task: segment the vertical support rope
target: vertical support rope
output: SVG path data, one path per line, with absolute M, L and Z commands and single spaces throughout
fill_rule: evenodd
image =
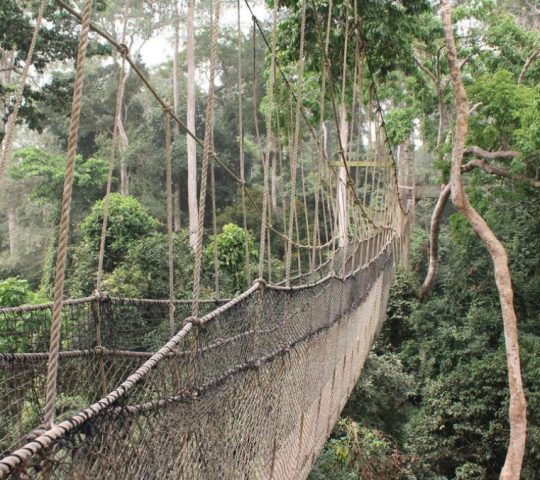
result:
M 238 98 L 239 146 L 239 169 L 241 185 L 240 186 L 244 240 L 244 263 L 245 275 L 248 285 L 251 281 L 251 273 L 249 253 L 249 235 L 247 229 L 247 217 L 245 187 L 245 153 L 244 136 L 243 113 L 243 81 L 242 58 L 242 44 L 243 36 L 241 28 L 241 21 L 240 0 L 237 0 L 237 52 Z M 253 68 L 256 68 L 254 63 Z M 258 128 L 256 123 L 257 133 Z
M 289 214 L 288 237 L 285 265 L 286 285 L 290 285 L 293 231 L 295 219 L 296 205 L 296 191 L 297 163 L 299 147 L 300 127 L 300 121 L 302 102 L 302 93 L 304 62 L 305 31 L 306 15 L 306 0 L 302 0 L 301 9 L 300 45 L 299 54 L 299 58 L 297 76 L 297 82 L 295 122 L 293 140 L 293 146 L 290 161 L 291 179 L 290 210 Z
M 25 62 L 17 89 L 16 100 L 11 114 L 8 120 L 7 131 L 3 144 L 2 150 L 0 154 L 0 184 L 2 182 L 9 159 L 14 139 L 18 114 L 22 104 L 24 89 L 28 78 L 30 67 L 33 62 L 34 52 L 43 18 L 46 5 L 49 0 L 41 0 L 38 11 L 30 44 Z
M 267 213 L 270 209 L 269 200 L 270 191 L 269 186 L 269 166 L 272 147 L 272 117 L 274 105 L 274 91 L 276 68 L 276 50 L 277 14 L 278 2 L 274 2 L 272 21 L 271 52 L 270 75 L 267 93 L 268 99 L 266 117 L 266 146 L 263 161 L 263 203 L 261 223 L 261 233 L 259 251 L 258 278 L 263 278 L 264 274 L 264 265 L 266 234 L 267 220 Z M 270 273 L 270 239 L 268 239 L 268 264 Z
M 169 309 L 168 307 L 169 319 L 169 331 L 171 338 L 175 333 L 175 328 L 174 313 L 175 309 L 174 302 L 175 298 L 174 285 L 174 245 L 173 222 L 172 167 L 171 123 L 170 125 L 170 116 L 167 111 L 164 111 L 165 143 L 166 180 L 167 225 L 168 266 Z
M 92 6 L 92 0 L 85 0 L 82 13 L 81 30 L 78 49 L 71 116 L 68 143 L 66 172 L 65 176 L 61 210 L 59 241 L 57 255 L 54 289 L 53 312 L 52 311 L 50 350 L 48 366 L 46 394 L 45 417 L 45 424 L 48 428 L 53 425 L 55 417 L 55 405 L 57 390 L 58 358 L 59 357 L 62 308 L 69 229 L 72 194 L 80 115 L 82 104 L 82 95 L 84 79 L 84 67 L 89 37 L 90 22 Z
M 106 191 L 103 203 L 103 215 L 98 258 L 98 264 L 96 276 L 96 291 L 99 293 L 101 289 L 106 240 L 106 234 L 108 223 L 110 204 L 110 198 L 112 182 L 118 139 L 118 134 L 120 117 L 122 110 L 123 84 L 125 80 L 125 70 L 127 51 L 127 47 L 119 51 L 121 58 L 121 63 L 118 75 L 116 89 L 115 110 L 111 142 L 111 151 L 109 159 L 109 167 L 106 185 Z M 127 23 L 130 0 L 126 0 L 124 7 L 124 14 L 122 30 L 122 45 L 124 46 L 127 29 Z
M 212 217 L 212 226 L 214 242 L 213 243 L 214 271 L 214 285 L 215 293 L 214 291 L 215 298 L 220 298 L 220 274 L 218 254 L 217 231 L 216 194 L 215 165 L 215 158 L 213 155 L 211 158 L 210 170 L 211 178 L 211 195 Z M 214 140 L 212 134 L 211 145 L 211 149 L 214 150 Z
M 206 110 L 205 139 L 204 139 L 200 189 L 197 240 L 195 251 L 192 316 L 198 317 L 201 285 L 200 286 L 201 276 L 204 225 L 205 207 L 207 188 L 207 181 L 209 160 L 211 153 L 211 140 L 214 121 L 215 76 L 217 57 L 217 44 L 219 28 L 220 8 L 220 0 L 214 0 L 215 9 L 214 12 L 211 36 L 209 88 Z

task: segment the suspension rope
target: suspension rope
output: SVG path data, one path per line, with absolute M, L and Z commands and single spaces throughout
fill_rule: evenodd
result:
M 351 192 L 353 196 L 355 204 L 357 205 L 368 222 L 372 223 L 375 228 L 382 229 L 389 228 L 385 226 L 377 224 L 367 213 L 363 205 L 353 187 L 354 183 L 350 171 L 341 140 L 338 113 L 333 87 L 330 90 L 332 108 L 336 125 L 337 135 L 339 148 L 339 152 L 347 178 L 346 185 Z M 328 72 L 329 79 L 332 84 L 334 83 L 331 69 L 329 68 L 330 62 L 328 55 L 324 48 L 324 42 L 322 36 L 319 18 L 315 14 L 315 23 L 318 39 L 323 52 L 324 61 L 324 65 Z M 317 12 L 317 7 L 316 0 L 311 0 L 312 6 L 314 11 Z
M 274 105 L 274 92 L 276 61 L 277 16 L 278 2 L 274 2 L 272 18 L 271 50 L 270 73 L 267 94 L 268 99 L 266 117 L 266 147 L 263 162 L 263 203 L 261 223 L 261 233 L 259 251 L 258 278 L 263 278 L 264 274 L 264 263 L 267 221 L 266 214 L 270 211 L 269 198 L 269 164 L 272 147 L 272 117 Z M 270 237 L 270 232 L 268 232 L 268 256 L 269 278 L 271 278 Z
M 54 296 L 51 326 L 50 355 L 48 365 L 45 412 L 45 423 L 48 428 L 53 425 L 55 417 L 55 405 L 57 389 L 58 357 L 59 356 L 63 294 L 64 290 L 65 271 L 69 232 L 70 214 L 76 155 L 84 78 L 84 67 L 89 37 L 89 29 L 92 6 L 92 0 L 85 0 L 82 14 L 81 31 L 78 48 L 69 134 L 68 142 L 66 172 L 64 182 L 60 221 L 60 229 L 57 254 L 54 287 Z
M 11 114 L 8 120 L 6 135 L 4 139 L 2 151 L 0 153 L 0 184 L 1 184 L 6 170 L 14 140 L 18 115 L 24 96 L 24 89 L 29 75 L 29 71 L 33 62 L 35 46 L 39 35 L 39 31 L 43 20 L 45 8 L 49 0 L 41 0 L 36 18 L 32 35 L 24 66 L 21 75 L 16 94 L 16 100 Z
M 251 284 L 250 254 L 249 249 L 249 233 L 247 229 L 247 218 L 245 184 L 245 147 L 244 136 L 243 113 L 243 83 L 242 60 L 242 44 L 243 36 L 241 28 L 241 17 L 240 0 L 237 0 L 237 57 L 238 91 L 239 138 L 239 159 L 240 179 L 242 183 L 240 188 L 241 192 L 242 218 L 244 234 L 244 269 L 247 282 Z M 254 118 L 257 135 L 257 140 L 259 140 L 257 119 L 256 108 L 254 104 Z M 253 62 L 253 77 L 255 77 L 255 57 Z M 253 92 L 255 96 L 255 78 L 253 81 Z M 264 216 L 264 204 L 262 210 Z
M 173 221 L 172 167 L 171 123 L 170 122 L 170 115 L 164 114 L 165 140 L 166 185 L 167 221 L 168 270 L 168 278 L 169 300 L 168 310 L 169 314 L 169 331 L 171 338 L 176 332 L 174 317 L 175 306 L 174 273 L 174 244 Z
M 302 89 L 304 69 L 305 28 L 306 18 L 306 0 L 302 0 L 301 5 L 300 47 L 297 74 L 296 108 L 292 150 L 290 159 L 291 183 L 288 236 L 292 241 L 295 216 L 296 212 L 296 190 L 297 162 L 299 149 L 300 123 L 302 99 Z M 288 287 L 290 282 L 292 250 L 292 242 L 288 241 L 285 262 L 285 273 Z
M 202 264 L 204 221 L 206 198 L 208 168 L 209 160 L 211 153 L 211 144 L 212 132 L 214 125 L 214 105 L 217 52 L 220 12 L 220 0 L 214 0 L 215 9 L 214 10 L 211 34 L 211 40 L 209 70 L 209 89 L 207 101 L 205 123 L 205 137 L 203 147 L 203 154 L 201 172 L 198 222 L 197 239 L 195 254 L 193 288 L 193 293 L 192 316 L 197 318 L 199 311 L 199 304 L 201 285 L 200 286 Z
M 120 118 L 122 110 L 123 85 L 125 81 L 126 73 L 125 69 L 126 61 L 127 49 L 123 48 L 119 50 L 121 57 L 121 65 L 118 73 L 116 89 L 115 109 L 111 142 L 111 150 L 109 158 L 108 172 L 106 184 L 106 191 L 103 202 L 103 215 L 98 258 L 98 264 L 96 276 L 96 291 L 100 293 L 102 282 L 106 240 L 106 235 L 108 224 L 110 205 L 110 198 L 113 174 L 115 164 Z M 124 15 L 122 29 L 122 46 L 125 42 L 127 27 L 128 13 L 130 6 L 130 0 L 126 0 L 124 7 Z
M 168 104 L 159 94 L 150 81 L 136 63 L 127 52 L 125 56 L 126 61 L 148 90 L 160 105 L 171 117 L 184 132 L 196 141 L 198 145 L 204 147 L 204 140 L 201 140 L 194 132 L 187 128 L 184 122 L 175 114 L 173 110 L 168 108 Z M 254 199 L 246 185 L 238 175 L 232 171 L 230 167 L 212 151 L 209 155 L 213 158 L 228 175 L 244 189 L 246 197 L 259 214 L 262 215 L 262 208 Z M 119 51 L 127 50 L 126 46 L 119 43 L 109 34 L 98 27 L 94 24 L 90 22 L 90 29 L 102 37 Z M 287 241 L 291 241 L 295 247 L 305 249 L 311 249 L 312 245 L 299 244 L 274 228 L 271 224 L 267 224 L 267 228 L 283 238 Z M 78 19 L 81 20 L 81 15 L 63 0 L 53 0 Z M 310 127 L 311 134 L 318 144 L 319 140 Z M 301 107 L 302 116 L 307 120 L 307 116 Z M 290 84 L 284 76 L 285 83 L 289 88 Z M 262 33 L 262 36 L 268 45 L 266 37 Z M 257 20 L 257 24 L 260 32 L 261 28 Z M 276 57 L 276 66 L 280 66 Z M 280 71 L 283 77 L 285 73 L 280 69 Z M 252 11 L 248 3 L 246 3 L 251 12 Z

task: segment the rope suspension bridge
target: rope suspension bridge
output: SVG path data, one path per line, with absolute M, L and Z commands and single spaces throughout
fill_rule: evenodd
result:
M 382 323 L 393 274 L 403 251 L 407 249 L 412 199 L 398 184 L 398 173 L 360 32 L 360 14 L 356 2 L 348 4 L 342 23 L 345 41 L 341 58 L 331 58 L 331 30 L 338 14 L 329 3 L 325 17 L 316 17 L 314 42 L 306 42 L 306 10 L 317 0 L 300 0 L 298 20 L 299 40 L 296 70 L 290 76 L 280 63 L 277 46 L 278 4 L 274 4 L 269 32 L 255 16 L 249 4 L 238 4 L 239 156 L 237 165 L 230 165 L 215 151 L 213 138 L 220 24 L 220 0 L 213 0 L 204 133 L 202 140 L 184 123 L 131 56 L 123 38 L 117 40 L 93 23 L 92 0 L 84 0 L 81 12 L 62 0 L 55 2 L 81 23 L 75 75 L 53 299 L 53 303 L 0 309 L 0 478 L 87 479 L 306 479 L 361 372 L 365 358 Z M 121 95 L 117 95 L 94 294 L 85 298 L 64 299 L 71 201 L 84 81 L 86 51 L 91 35 L 114 46 L 119 64 L 118 92 L 130 67 L 163 110 L 165 183 L 167 220 L 169 298 L 155 299 L 116 297 L 103 292 L 103 273 L 112 182 L 118 148 L 118 117 L 122 114 Z M 202 277 L 204 230 L 216 232 L 216 170 L 237 182 L 245 230 L 260 231 L 258 265 L 251 265 L 246 245 L 246 276 L 253 285 L 233 299 L 207 298 Z M 175 299 L 174 282 L 171 124 L 202 146 L 197 239 L 194 249 L 193 290 L 191 299 Z M 254 195 L 244 173 L 245 127 L 242 122 L 241 11 L 252 15 L 254 42 L 261 39 L 268 48 L 264 139 L 255 119 L 257 155 L 263 174 L 261 196 Z M 0 181 L 10 158 L 19 110 L 48 0 L 40 0 L 29 51 L 1 152 Z M 311 51 L 321 55 L 321 86 L 317 117 L 304 105 L 305 57 Z M 277 244 L 284 255 L 284 278 L 275 279 L 271 258 Z M 271 172 L 275 167 L 280 184 L 277 210 L 272 204 Z M 258 212 L 260 225 L 249 225 L 247 206 Z M 306 188 L 308 167 L 315 180 L 309 203 Z M 214 295 L 219 295 L 219 272 L 216 265 Z M 209 198 L 212 216 L 204 212 Z

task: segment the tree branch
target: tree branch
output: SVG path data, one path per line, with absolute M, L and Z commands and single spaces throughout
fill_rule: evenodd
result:
M 431 288 L 435 277 L 438 263 L 438 245 L 440 226 L 441 217 L 451 192 L 451 187 L 449 183 L 441 191 L 433 212 L 431 220 L 429 262 L 428 271 L 426 277 L 418 294 L 419 300 L 424 300 Z
M 492 165 L 488 163 L 485 159 L 473 159 L 468 162 L 462 166 L 462 172 L 467 172 L 473 170 L 474 168 L 478 168 L 484 171 L 489 174 L 501 176 L 515 181 L 520 181 L 528 183 L 532 186 L 536 188 L 540 188 L 540 181 L 530 178 L 520 174 L 513 174 L 506 169 L 502 167 L 496 165 Z
M 540 57 L 540 51 L 535 51 L 526 61 L 520 74 L 517 82 L 518 84 L 522 84 L 529 69 L 535 60 Z
M 424 65 L 422 63 L 416 56 L 417 55 L 413 55 L 413 58 L 415 62 L 422 71 L 428 75 L 431 80 L 436 84 L 437 80 L 434 74 Z
M 519 480 L 524 456 L 527 428 L 527 405 L 523 388 L 520 363 L 517 319 L 513 302 L 514 295 L 506 250 L 482 216 L 474 209 L 464 191 L 462 179 L 462 164 L 468 130 L 468 100 L 461 76 L 451 17 L 451 0 L 440 0 L 443 29 L 448 53 L 448 59 L 455 96 L 456 112 L 456 125 L 452 152 L 451 177 L 452 201 L 469 223 L 484 244 L 492 259 L 502 314 L 510 398 L 509 413 L 510 436 L 504 464 L 500 474 L 500 480 Z M 479 149 L 481 153 L 490 153 Z
M 509 151 L 499 151 L 493 152 L 485 150 L 477 146 L 469 146 L 463 150 L 463 155 L 474 155 L 487 160 L 494 160 L 508 158 L 514 158 L 518 157 L 522 154 L 517 151 L 507 150 Z

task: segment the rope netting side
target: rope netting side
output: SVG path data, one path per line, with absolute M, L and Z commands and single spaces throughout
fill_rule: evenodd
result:
M 60 347 L 60 341 L 62 310 L 69 230 L 70 214 L 78 136 L 80 114 L 82 106 L 82 100 L 84 77 L 84 68 L 90 28 L 90 21 L 92 5 L 92 0 L 85 0 L 82 16 L 80 37 L 77 56 L 69 134 L 68 142 L 66 171 L 63 190 L 60 220 L 60 229 L 57 254 L 54 287 L 54 294 L 51 331 L 50 357 L 48 367 L 45 414 L 45 423 L 48 427 L 53 425 L 55 416 L 55 405 L 57 388 L 58 355 Z
M 176 478 L 181 471 L 181 478 L 238 478 L 243 474 L 254 479 L 268 471 L 275 449 L 274 471 L 292 472 L 294 468 L 307 470 L 326 436 L 326 430 L 315 433 L 317 415 L 330 415 L 324 425 L 331 425 L 342 407 L 347 390 L 335 391 L 338 380 L 348 386 L 353 383 L 361 364 L 350 360 L 360 340 L 366 343 L 362 348 L 367 354 L 383 304 L 375 311 L 372 306 L 385 300 L 380 293 L 381 273 L 393 270 L 392 247 L 388 245 L 368 267 L 359 268 L 340 279 L 331 276 L 307 286 L 287 287 L 267 286 L 262 296 L 258 282 L 232 302 L 199 319 L 199 348 L 195 357 L 196 367 L 193 379 L 187 374 L 191 353 L 188 335 L 192 327 L 191 321 L 160 350 L 146 359 L 138 357 L 131 360 L 131 365 L 144 361 L 125 381 L 91 406 L 43 433 L 0 462 L 0 471 L 6 474 L 23 465 L 29 475 L 45 458 L 52 465 L 51 478 L 104 478 L 112 473 L 119 478 Z M 348 353 L 345 371 L 332 382 L 336 350 Z M 269 422 L 279 426 L 282 436 L 277 440 L 266 434 Z M 112 362 L 106 371 L 110 379 L 123 375 Z M 332 409 L 316 408 L 321 397 L 322 406 L 332 398 Z M 291 451 L 302 451 L 302 464 Z M 165 327 L 167 306 L 161 305 Z M 277 403 L 274 393 L 281 390 L 281 401 Z M 359 328 L 366 328 L 364 336 L 354 333 Z M 255 320 L 253 312 L 262 312 L 262 316 Z M 356 373 L 344 373 L 354 365 Z M 321 358 L 327 358 L 326 368 L 321 365 Z M 251 339 L 256 333 L 257 343 Z M 288 322 L 281 321 L 286 314 Z M 285 475 L 276 478 L 292 478 Z

